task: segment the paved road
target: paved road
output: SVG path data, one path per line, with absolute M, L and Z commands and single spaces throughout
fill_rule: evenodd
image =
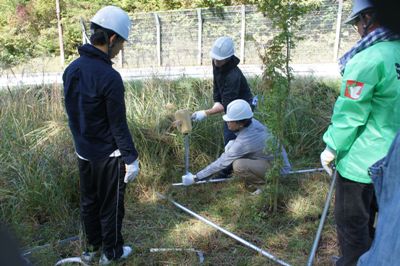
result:
M 169 79 L 174 79 L 182 77 L 209 78 L 212 76 L 212 70 L 211 66 L 195 66 L 193 67 L 173 67 L 151 68 L 129 69 L 123 69 L 119 70 L 122 76 L 125 81 L 151 78 L 153 77 Z M 20 74 L 13 75 L 9 74 L 4 74 L 0 76 L 0 88 L 9 88 L 29 85 L 60 84 L 62 81 L 62 73 L 34 73 L 28 74 L 26 73 L 22 75 Z M 339 72 L 336 64 L 297 64 L 292 66 L 295 74 L 300 75 L 310 75 L 334 78 L 339 78 Z M 240 67 L 246 76 L 260 76 L 262 73 L 262 66 L 258 65 L 240 65 Z

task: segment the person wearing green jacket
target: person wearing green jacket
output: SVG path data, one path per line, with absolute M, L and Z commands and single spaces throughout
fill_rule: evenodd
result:
M 373 185 L 367 169 L 375 162 L 385 156 L 396 133 L 400 128 L 400 36 L 382 25 L 378 19 L 383 14 L 377 14 L 372 1 L 368 0 L 354 0 L 352 12 L 346 22 L 355 26 L 362 39 L 338 61 L 343 75 L 340 95 L 335 104 L 330 126 L 322 137 L 327 147 L 321 154 L 321 163 L 329 175 L 333 175 L 331 163 L 335 162 L 338 176 L 336 185 L 335 208 L 335 219 L 337 226 L 337 232 L 341 255 L 334 265 L 356 265 L 359 257 L 368 250 L 374 237 L 374 224 L 377 207 Z

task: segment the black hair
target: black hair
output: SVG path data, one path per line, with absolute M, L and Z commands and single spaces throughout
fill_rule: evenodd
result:
M 393 32 L 399 34 L 400 34 L 399 11 L 400 13 L 400 1 L 398 0 L 371 0 L 371 2 L 374 6 L 375 14 L 376 14 L 376 18 L 380 25 L 387 28 Z
M 108 44 L 109 39 L 114 33 L 117 37 L 116 42 L 125 40 L 122 37 L 113 31 L 102 27 L 92 22 L 90 26 L 91 33 L 90 40 L 91 44 L 96 45 L 104 45 Z
M 252 118 L 248 118 L 250 119 L 245 119 L 236 121 L 234 122 L 239 123 L 243 125 L 243 127 L 247 127 L 251 125 L 252 121 Z

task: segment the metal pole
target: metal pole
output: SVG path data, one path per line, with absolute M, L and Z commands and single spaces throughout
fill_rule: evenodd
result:
M 335 39 L 333 57 L 333 61 L 336 62 L 338 55 L 340 43 L 341 24 L 342 13 L 343 9 L 343 0 L 339 0 L 338 3 L 337 24 L 336 22 L 336 35 Z
M 198 65 L 202 65 L 202 26 L 203 22 L 202 17 L 201 8 L 199 8 L 197 9 L 198 25 L 198 60 Z
M 240 48 L 241 46 L 240 55 L 241 63 L 244 64 L 245 60 L 245 36 L 246 18 L 246 9 L 245 5 L 242 5 L 241 10 L 241 41 Z
M 160 21 L 157 13 L 154 13 L 154 16 L 156 25 L 156 29 L 157 47 L 156 45 L 157 53 L 157 58 L 158 66 L 161 66 L 162 62 L 161 61 L 161 30 Z
M 241 243 L 250 248 L 258 252 L 281 265 L 289 266 L 291 265 L 277 258 L 266 251 L 252 244 L 245 240 L 226 230 L 212 222 L 199 215 L 183 206 L 176 202 L 158 193 L 157 192 L 157 196 L 162 199 L 165 199 L 169 201 L 177 207 L 186 212 L 205 223 L 211 226 L 225 234 Z
M 286 174 L 284 175 L 297 174 L 309 173 L 318 172 L 322 172 L 325 170 L 322 168 L 315 168 L 311 169 L 304 169 L 300 170 L 290 171 Z M 211 179 L 199 181 L 194 184 L 196 184 L 215 183 L 229 181 L 235 178 L 222 178 L 220 179 Z M 183 183 L 174 183 L 171 185 L 176 186 L 183 186 Z
M 64 66 L 65 60 L 64 52 L 63 37 L 62 28 L 60 11 L 60 7 L 59 0 L 56 0 L 56 10 L 58 29 L 59 40 L 60 56 L 60 62 L 62 67 Z
M 307 266 L 312 266 L 316 251 L 317 251 L 318 245 L 320 238 L 321 234 L 325 221 L 328 211 L 333 192 L 334 189 L 337 176 L 337 170 L 335 169 L 330 186 L 330 187 L 325 204 L 321 218 L 319 225 L 314 242 L 311 251 L 308 261 Z
M 184 144 L 185 148 L 184 146 L 185 152 L 185 174 L 188 174 L 189 172 L 189 135 L 187 134 L 185 134 L 184 139 Z
M 120 67 L 123 68 L 124 62 L 124 48 L 122 48 L 119 54 Z
M 233 179 L 235 178 L 222 178 L 220 179 L 216 179 L 202 180 L 195 183 L 196 185 L 198 184 L 211 183 L 215 183 L 228 181 Z M 183 186 L 183 183 L 174 183 L 171 185 L 176 186 Z
M 324 170 L 324 168 L 315 168 L 313 169 L 306 169 L 300 170 L 290 171 L 285 175 L 293 174 L 306 173 L 319 172 L 323 172 Z
M 90 43 L 90 39 L 89 38 L 87 35 L 86 30 L 85 23 L 82 17 L 81 16 L 80 21 L 82 33 L 82 44 L 85 44 Z

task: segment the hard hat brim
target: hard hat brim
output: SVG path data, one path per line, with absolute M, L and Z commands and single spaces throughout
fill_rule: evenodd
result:
M 211 51 L 210 52 L 210 56 L 212 59 L 219 60 L 223 60 L 228 58 L 232 56 L 234 54 L 229 55 L 225 57 L 222 57 L 217 55 Z
M 226 114 L 222 116 L 223 120 L 226 122 L 227 122 L 236 121 L 231 119 L 226 115 Z
M 355 14 L 350 14 L 348 18 L 344 21 L 344 24 L 350 25 L 353 24 L 354 20 L 358 17 L 359 13 Z
M 248 118 L 244 118 L 239 120 L 237 119 L 235 119 L 229 118 L 226 114 L 222 116 L 223 120 L 226 122 L 231 122 L 238 121 L 246 119 L 250 119 L 254 117 L 252 116 Z

